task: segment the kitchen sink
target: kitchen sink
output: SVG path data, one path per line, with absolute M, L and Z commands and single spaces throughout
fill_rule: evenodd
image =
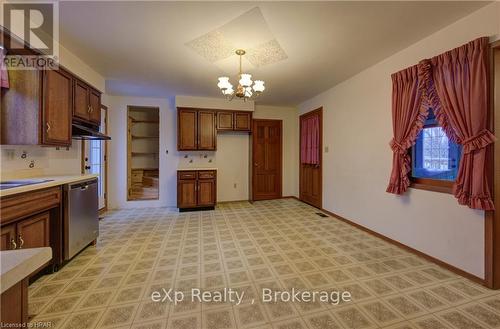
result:
M 37 184 L 52 181 L 54 180 L 48 179 L 21 179 L 19 180 L 14 180 L 4 181 L 0 182 L 0 190 L 1 190 L 18 187 L 29 185 Z

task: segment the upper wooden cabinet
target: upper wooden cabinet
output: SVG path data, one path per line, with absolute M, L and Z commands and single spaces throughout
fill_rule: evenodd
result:
M 57 70 L 46 70 L 43 74 L 43 84 L 42 89 L 43 93 L 42 126 L 42 145 L 58 145 L 67 146 L 71 145 L 71 124 L 72 118 L 71 113 L 71 109 L 73 101 L 72 96 L 72 78 L 69 73 L 61 69 Z
M 251 131 L 252 112 L 235 112 L 234 115 L 234 130 L 239 131 Z
M 57 146 L 70 146 L 72 142 L 72 121 L 75 120 L 91 124 L 96 126 L 100 125 L 100 103 L 101 93 L 80 80 L 62 67 L 56 70 L 9 70 L 9 89 L 2 89 L 0 100 L 1 109 L 0 114 L 0 145 L 34 145 Z
M 2 89 L 1 106 L 1 138 L 0 143 L 6 145 L 34 145 L 71 146 L 71 108 L 73 104 L 72 77 L 68 71 L 61 68 L 57 70 L 38 71 L 34 70 L 15 70 L 9 71 L 9 77 L 10 89 Z
M 220 131 L 232 131 L 233 129 L 233 112 L 227 111 L 218 111 L 217 114 L 217 130 Z
M 178 114 L 178 150 L 197 150 L 197 111 L 189 109 L 179 109 Z
M 178 150 L 216 150 L 216 117 L 214 111 L 198 110 L 194 109 L 180 108 L 178 111 Z
M 73 114 L 73 118 L 78 121 L 82 121 L 91 123 L 95 125 L 99 125 L 100 121 L 101 93 L 96 90 L 85 83 L 78 79 L 75 79 L 73 87 L 74 97 Z
M 216 121 L 215 112 L 209 111 L 200 110 L 198 113 L 198 130 L 197 128 L 198 136 L 198 150 L 216 150 Z
M 251 127 L 252 113 L 248 111 L 217 111 L 217 131 L 246 131 L 251 132 Z
M 217 132 L 230 131 L 251 131 L 252 113 L 248 111 L 206 110 L 208 109 L 178 108 L 178 138 L 177 143 L 179 151 L 206 150 L 216 151 L 217 143 Z

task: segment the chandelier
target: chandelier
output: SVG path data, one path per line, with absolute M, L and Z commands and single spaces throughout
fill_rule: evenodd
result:
M 258 80 L 252 81 L 252 74 L 242 73 L 242 56 L 246 53 L 244 49 L 239 49 L 235 52 L 239 57 L 239 73 L 238 75 L 239 79 L 238 84 L 235 91 L 233 88 L 233 85 L 229 81 L 229 77 L 224 76 L 218 78 L 218 83 L 217 85 L 220 89 L 222 93 L 227 99 L 232 100 L 235 96 L 245 101 L 253 98 L 254 99 L 258 97 L 265 89 L 263 80 Z

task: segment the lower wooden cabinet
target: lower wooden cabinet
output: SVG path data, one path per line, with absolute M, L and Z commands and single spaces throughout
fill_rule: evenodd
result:
M 1 227 L 0 231 L 0 250 L 10 250 L 17 249 L 16 232 L 16 226 L 15 224 L 12 224 Z
M 215 207 L 216 201 L 216 170 L 191 170 L 189 171 L 178 171 L 177 178 L 177 205 L 180 210 L 188 209 L 205 208 Z
M 12 224 L 6 225 L 1 227 L 1 241 L 0 250 L 8 250 L 26 248 L 50 247 L 50 212 L 45 212 L 40 214 L 29 217 Z

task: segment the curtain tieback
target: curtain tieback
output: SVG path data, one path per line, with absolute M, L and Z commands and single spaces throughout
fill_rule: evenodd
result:
M 403 145 L 402 144 L 398 142 L 393 138 L 390 143 L 390 146 L 393 151 L 394 152 L 398 152 L 402 154 L 406 153 L 407 152 L 407 148 L 403 147 Z
M 467 154 L 475 150 L 481 149 L 496 141 L 496 137 L 488 130 L 484 129 L 476 135 L 462 140 L 460 144 L 462 144 L 464 153 Z

